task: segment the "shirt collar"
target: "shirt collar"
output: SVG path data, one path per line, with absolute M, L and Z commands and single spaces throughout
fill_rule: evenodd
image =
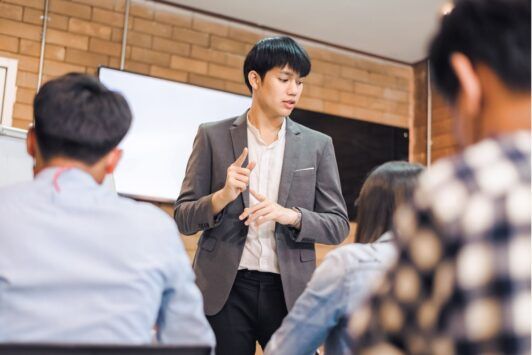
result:
M 258 129 L 254 126 L 253 125 L 249 119 L 249 111 L 246 116 L 247 126 L 248 130 L 254 135 L 258 142 L 264 145 L 266 145 L 266 144 L 263 140 Z M 277 136 L 277 140 L 275 141 L 271 144 L 269 145 L 274 145 L 278 142 L 285 136 L 286 132 L 286 118 L 284 118 L 283 121 L 281 128 L 280 128 Z
M 91 187 L 98 186 L 98 184 L 90 174 L 80 169 L 76 168 L 69 168 L 65 169 L 60 167 L 49 167 L 44 169 L 36 175 L 35 180 L 42 181 L 49 181 L 54 184 L 54 179 L 61 186 L 65 185 L 72 186 L 76 186 Z

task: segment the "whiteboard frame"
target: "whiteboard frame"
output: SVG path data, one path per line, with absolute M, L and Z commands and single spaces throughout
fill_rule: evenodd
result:
M 3 97 L 0 98 L 2 102 L 2 109 L 0 113 L 0 125 L 7 126 L 12 126 L 14 106 L 16 99 L 17 88 L 16 83 L 17 70 L 18 66 L 18 61 L 15 59 L 3 57 L 0 57 L 0 67 L 6 68 L 6 76 L 4 84 L 3 93 Z

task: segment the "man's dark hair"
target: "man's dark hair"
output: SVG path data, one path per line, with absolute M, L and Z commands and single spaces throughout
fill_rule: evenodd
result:
M 301 77 L 305 77 L 310 73 L 311 67 L 311 63 L 307 52 L 295 41 L 289 37 L 272 37 L 259 40 L 247 55 L 244 64 L 243 70 L 245 82 L 251 93 L 253 91 L 248 79 L 248 75 L 250 71 L 256 71 L 262 79 L 269 70 L 277 67 L 282 68 L 287 65 Z
M 132 114 L 125 98 L 119 93 L 109 90 L 94 77 L 75 73 L 71 73 L 50 81 L 43 85 L 35 97 L 34 102 L 35 130 L 38 145 L 44 161 L 54 157 L 64 157 L 78 160 L 90 165 L 95 163 L 114 148 L 126 134 L 131 124 Z
M 386 232 L 392 230 L 394 212 L 400 204 L 407 202 L 411 199 L 417 182 L 417 178 L 424 169 L 422 165 L 409 163 L 404 161 L 392 161 L 383 164 L 374 169 L 365 180 L 358 198 L 355 203 L 357 211 L 357 225 L 355 239 L 355 243 L 373 243 Z
M 459 89 L 458 79 L 451 67 L 450 58 L 452 53 L 459 52 L 467 56 L 473 65 L 482 63 L 490 67 L 508 88 L 517 91 L 530 91 L 531 79 L 531 9 L 530 0 L 457 0 L 453 10 L 442 18 L 440 30 L 433 40 L 429 50 L 429 55 L 433 79 L 440 92 L 453 103 L 456 99 Z

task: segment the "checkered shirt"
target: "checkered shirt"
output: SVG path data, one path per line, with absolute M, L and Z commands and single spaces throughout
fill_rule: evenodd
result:
M 469 148 L 458 156 L 440 161 L 422 176 L 411 204 L 400 208 L 395 215 L 395 227 L 401 250 L 397 265 L 390 271 L 378 290 L 363 307 L 351 316 L 349 329 L 352 340 L 352 350 L 357 354 L 510 354 L 530 354 L 531 329 L 530 325 L 531 309 L 531 162 L 530 158 L 531 142 L 529 130 L 485 140 Z

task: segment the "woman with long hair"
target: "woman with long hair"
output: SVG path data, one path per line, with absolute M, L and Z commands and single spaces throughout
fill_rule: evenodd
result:
M 423 170 L 423 166 L 400 161 L 386 162 L 372 171 L 364 183 L 355 205 L 357 210 L 357 227 L 354 244 L 342 246 L 329 253 L 313 275 L 303 294 L 299 297 L 294 306 L 270 340 L 264 354 L 284 354 L 299 355 L 314 354 L 317 348 L 325 341 L 326 354 L 350 354 L 346 329 L 346 323 L 349 316 L 372 290 L 376 282 L 397 257 L 392 233 L 393 215 L 397 207 L 412 197 L 418 176 Z

